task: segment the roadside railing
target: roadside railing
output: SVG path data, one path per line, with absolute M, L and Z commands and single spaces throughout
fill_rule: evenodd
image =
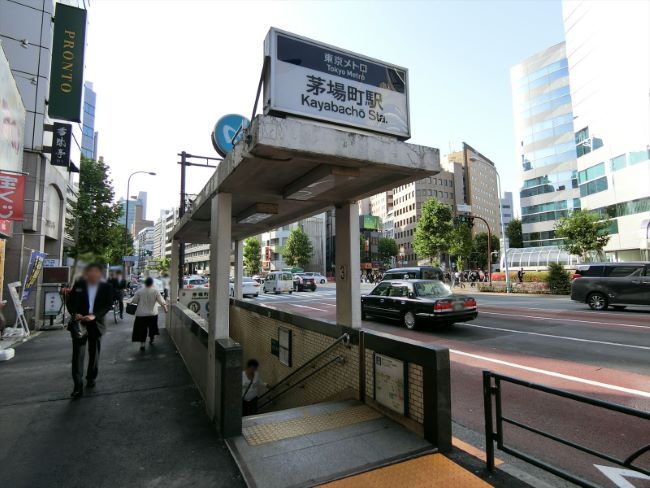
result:
M 486 445 L 486 462 L 488 470 L 493 470 L 495 465 L 494 442 L 499 450 L 530 463 L 535 466 L 580 486 L 590 488 L 599 488 L 600 485 L 595 484 L 548 462 L 541 460 L 510 445 L 504 439 L 504 424 L 512 425 L 590 455 L 624 468 L 636 471 L 650 477 L 650 471 L 632 464 L 644 454 L 650 451 L 650 444 L 644 446 L 631 453 L 624 459 L 620 459 L 603 452 L 601 452 L 503 415 L 502 402 L 502 383 L 509 383 L 604 409 L 642 419 L 650 420 L 650 413 L 580 395 L 531 382 L 483 370 L 483 387 Z

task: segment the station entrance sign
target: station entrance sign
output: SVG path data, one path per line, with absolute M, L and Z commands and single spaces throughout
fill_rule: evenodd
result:
M 265 114 L 284 113 L 297 115 L 396 136 L 402 139 L 410 138 L 409 102 L 408 97 L 408 70 L 403 68 L 272 28 L 265 39 L 265 54 L 269 61 L 269 68 L 265 74 Z

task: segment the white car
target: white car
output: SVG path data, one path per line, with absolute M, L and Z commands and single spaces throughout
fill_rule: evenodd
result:
M 319 273 L 315 272 L 306 272 L 301 274 L 308 277 L 312 277 L 316 283 L 325 284 L 327 281 L 327 277 Z
M 251 296 L 256 297 L 259 295 L 260 285 L 259 283 L 250 277 L 242 277 L 242 296 Z M 234 280 L 230 279 L 229 289 L 231 298 L 235 296 L 234 284 Z

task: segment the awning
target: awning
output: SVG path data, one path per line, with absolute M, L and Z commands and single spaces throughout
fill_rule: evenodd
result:
M 186 213 L 173 230 L 173 238 L 192 243 L 208 243 L 211 215 L 211 199 L 218 192 L 232 193 L 232 240 L 238 240 L 289 224 L 324 211 L 334 206 L 349 203 L 436 174 L 440 171 L 439 151 L 433 148 L 401 142 L 389 137 L 362 134 L 303 120 L 265 116 L 257 116 L 246 134 L 219 166 L 192 204 L 192 209 Z

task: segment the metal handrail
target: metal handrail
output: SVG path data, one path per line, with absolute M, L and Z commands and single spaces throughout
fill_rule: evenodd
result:
M 483 371 L 483 387 L 486 443 L 486 462 L 488 470 L 494 470 L 494 441 L 501 451 L 505 452 L 580 486 L 592 488 L 599 486 L 589 481 L 519 450 L 504 442 L 504 434 L 503 423 L 510 424 L 530 432 L 622 467 L 629 468 L 645 475 L 650 475 L 650 471 L 631 464 L 639 457 L 646 452 L 650 451 L 650 444 L 642 447 L 624 459 L 620 459 L 603 452 L 596 450 L 542 430 L 503 415 L 501 396 L 501 381 L 514 384 L 575 401 L 646 420 L 650 420 L 650 413 L 633 409 L 628 407 L 557 389 L 524 380 L 487 371 Z M 495 410 L 493 418 L 493 397 Z M 493 385 L 491 379 L 495 380 Z
M 335 340 L 332 344 L 322 351 L 314 356 L 298 368 L 286 376 L 281 380 L 271 387 L 268 390 L 258 397 L 258 401 L 265 397 L 271 392 L 283 384 L 284 384 L 291 378 L 303 370 L 309 365 L 315 361 L 334 348 L 335 346 L 344 341 L 349 342 L 350 337 L 348 333 L 345 333 Z
M 258 406 L 259 410 L 276 401 L 279 397 L 283 395 L 292 389 L 327 367 L 336 362 L 341 364 L 344 360 L 343 357 L 339 355 L 326 363 L 317 368 L 309 374 L 298 381 L 294 384 L 290 385 L 275 396 Z

